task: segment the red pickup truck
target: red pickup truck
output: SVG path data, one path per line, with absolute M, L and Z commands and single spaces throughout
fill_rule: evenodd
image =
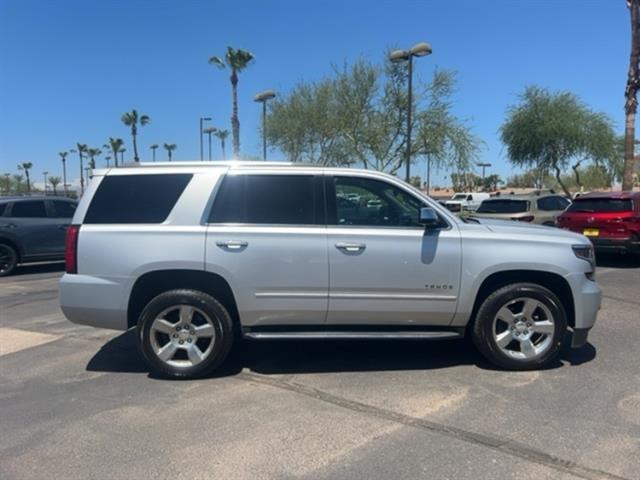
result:
M 608 251 L 640 255 L 640 192 L 630 192 L 608 192 L 587 194 L 576 199 L 557 219 L 556 223 L 558 227 L 580 233 L 590 238 L 595 247 L 596 251 Z

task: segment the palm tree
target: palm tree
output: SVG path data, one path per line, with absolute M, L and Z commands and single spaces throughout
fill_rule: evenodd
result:
M 22 184 L 23 178 L 25 178 L 21 175 L 19 174 L 15 174 L 14 173 L 13 178 L 15 185 L 15 189 L 16 193 L 20 192 Z
M 11 190 L 11 180 L 10 178 L 11 174 L 9 173 L 5 173 L 4 175 L 5 179 L 6 193 L 9 194 Z
M 635 161 L 635 119 L 637 111 L 637 94 L 640 87 L 640 0 L 627 0 L 627 5 L 630 11 L 631 23 L 631 45 L 630 60 L 627 83 L 625 90 L 625 130 L 624 153 L 624 169 L 622 185 L 622 190 L 631 190 L 633 186 L 633 173 Z
M 80 178 L 81 196 L 84 191 L 84 164 L 83 166 L 84 155 L 87 151 L 87 144 L 76 143 L 76 149 L 70 150 L 71 152 L 78 153 L 79 157 L 80 165 Z
M 177 145 L 175 144 L 170 144 L 164 143 L 163 147 L 164 147 L 168 154 L 168 159 L 170 163 L 172 160 L 172 153 L 177 147 Z
M 138 125 L 143 126 L 147 125 L 151 120 L 148 115 L 138 115 L 138 113 L 134 108 L 131 112 L 127 112 L 122 115 L 121 119 L 123 123 L 131 128 L 131 133 L 133 142 L 134 156 L 134 161 L 139 162 L 140 160 L 138 156 L 137 145 L 137 131 Z
M 54 196 L 57 195 L 57 187 L 58 185 L 61 181 L 60 177 L 54 176 L 50 177 L 49 178 L 49 182 L 52 186 Z
M 233 142 L 234 156 L 238 158 L 240 150 L 240 123 L 238 117 L 237 87 L 238 81 L 238 74 L 246 68 L 255 58 L 253 54 L 247 51 L 240 49 L 235 49 L 231 47 L 227 47 L 227 51 L 224 58 L 213 56 L 209 58 L 209 63 L 222 69 L 227 67 L 231 69 L 230 79 L 232 87 L 232 112 L 231 121 L 233 136 Z
M 88 157 L 90 158 L 89 166 L 92 170 L 96 168 L 95 157 L 96 157 L 102 154 L 101 150 L 97 148 L 88 148 L 86 152 Z
M 109 137 L 108 143 L 103 146 L 104 148 L 108 148 L 112 149 L 115 167 L 118 167 L 118 154 L 123 146 L 124 142 L 121 138 L 117 138 Z
M 221 144 L 222 156 L 222 160 L 226 160 L 225 143 L 225 141 L 229 134 L 229 130 L 218 130 L 213 134 L 220 140 Z
M 152 151 L 152 157 L 154 163 L 156 160 L 156 150 L 159 146 L 156 144 L 152 144 L 150 147 L 150 148 Z
M 67 189 L 67 185 L 66 164 L 66 158 L 68 154 L 68 152 L 67 151 L 63 151 L 58 153 L 61 158 L 63 170 L 63 187 L 65 195 L 66 197 L 68 193 Z
M 24 171 L 25 173 L 27 185 L 27 192 L 31 192 L 30 177 L 30 173 L 29 171 L 32 167 L 33 166 L 31 162 L 25 162 L 23 163 L 18 165 L 18 169 Z

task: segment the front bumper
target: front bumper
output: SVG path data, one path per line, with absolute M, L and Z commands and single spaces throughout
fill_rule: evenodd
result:
M 581 272 L 568 275 L 565 277 L 570 286 L 573 295 L 575 315 L 573 329 L 576 330 L 589 329 L 593 327 L 596 321 L 598 312 L 601 306 L 602 296 L 602 291 L 597 283 L 587 278 L 585 274 Z

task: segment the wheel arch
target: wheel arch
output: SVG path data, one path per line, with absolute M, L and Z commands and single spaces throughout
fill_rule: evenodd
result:
M 19 244 L 15 241 L 7 237 L 1 235 L 0 239 L 0 243 L 5 244 L 10 246 L 16 251 L 17 255 L 17 260 L 19 264 L 21 262 L 24 255 L 21 249 Z
M 478 310 L 486 298 L 492 293 L 498 289 L 509 284 L 516 283 L 534 283 L 542 286 L 553 292 L 560 300 L 567 316 L 567 324 L 573 328 L 575 325 L 575 309 L 574 300 L 571 288 L 567 280 L 560 275 L 556 273 L 532 270 L 508 270 L 493 273 L 484 279 L 477 292 L 472 311 L 467 328 L 472 328 L 475 321 Z
M 144 307 L 151 299 L 163 292 L 174 289 L 191 289 L 201 291 L 214 297 L 226 308 L 239 332 L 240 320 L 235 297 L 229 284 L 225 278 L 215 273 L 197 270 L 179 269 L 167 269 L 148 272 L 140 276 L 135 282 L 131 290 L 127 310 L 127 322 L 128 328 L 135 326 Z

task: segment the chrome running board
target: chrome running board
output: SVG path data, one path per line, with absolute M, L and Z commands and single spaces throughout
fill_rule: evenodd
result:
M 253 340 L 438 340 L 462 338 L 463 334 L 458 331 L 453 331 L 433 330 L 435 331 L 421 330 L 414 331 L 408 330 L 400 330 L 396 331 L 245 331 L 242 337 Z

